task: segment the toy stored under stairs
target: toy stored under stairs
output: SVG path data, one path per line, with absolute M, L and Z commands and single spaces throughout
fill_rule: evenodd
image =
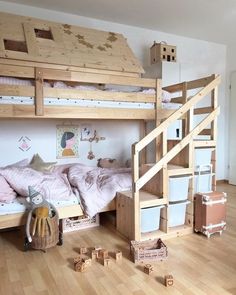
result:
M 217 117 L 219 113 L 219 108 L 217 104 L 217 98 L 218 86 L 220 83 L 220 76 L 214 75 L 205 78 L 177 84 L 162 88 L 166 91 L 173 93 L 177 93 L 178 97 L 173 98 L 171 102 L 181 103 L 182 106 L 163 121 L 156 120 L 156 127 L 141 140 L 132 146 L 132 168 L 133 186 L 132 191 L 123 192 L 118 194 L 117 199 L 117 227 L 118 231 L 131 240 L 133 239 L 137 241 L 160 237 L 167 238 L 188 234 L 193 232 L 193 207 L 194 195 L 198 190 L 200 181 L 206 182 L 206 179 L 210 179 L 208 191 L 215 190 L 215 157 L 217 130 Z M 181 120 L 182 124 L 182 139 L 176 140 L 167 140 L 167 128 L 177 120 Z M 153 141 L 155 142 L 156 152 L 156 159 L 155 163 L 146 163 L 145 157 L 148 146 Z M 199 152 L 203 155 L 206 153 L 210 155 L 205 161 L 203 156 L 200 157 L 204 164 L 198 165 Z

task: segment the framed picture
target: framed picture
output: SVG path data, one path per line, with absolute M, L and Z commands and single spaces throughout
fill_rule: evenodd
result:
M 78 147 L 79 143 L 79 130 L 78 126 L 74 126 L 70 125 L 67 126 L 65 125 L 61 126 L 57 126 L 56 142 L 57 148 L 57 158 L 75 158 L 79 157 Z

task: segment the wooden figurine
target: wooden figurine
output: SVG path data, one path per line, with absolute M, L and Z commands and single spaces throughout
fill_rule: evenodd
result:
M 80 247 L 79 250 L 79 254 L 86 254 L 88 251 L 87 247 Z
M 98 254 L 99 258 L 100 258 L 104 259 L 108 257 L 108 250 L 104 249 L 100 249 L 98 252 Z
M 173 284 L 173 276 L 171 275 L 166 275 L 164 278 L 166 288 L 168 286 L 172 286 Z
M 153 272 L 153 266 L 150 264 L 146 264 L 144 267 L 144 273 L 145 273 L 149 275 Z
M 118 250 L 118 251 L 115 252 L 115 258 L 116 262 L 120 262 L 122 259 L 122 252 Z
M 111 260 L 109 256 L 105 258 L 103 258 L 102 262 L 103 260 L 103 265 L 107 267 L 109 267 L 111 263 Z

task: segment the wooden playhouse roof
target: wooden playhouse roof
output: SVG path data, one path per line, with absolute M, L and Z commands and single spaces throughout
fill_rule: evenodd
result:
M 142 67 L 137 59 L 129 47 L 125 38 L 120 34 L 64 24 L 51 22 L 32 18 L 3 13 L 0 13 L 0 57 L 3 58 L 35 62 L 39 62 L 52 64 L 74 66 L 86 68 L 119 71 L 139 74 L 144 72 Z

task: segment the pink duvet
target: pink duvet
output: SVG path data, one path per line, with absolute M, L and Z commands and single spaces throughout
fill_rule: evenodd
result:
M 69 170 L 68 176 L 70 183 L 78 189 L 80 194 L 82 204 L 83 204 L 85 212 L 91 217 L 92 217 L 108 204 L 115 196 L 117 191 L 127 190 L 131 189 L 132 181 L 131 176 L 131 172 L 130 168 L 124 168 L 112 169 L 89 167 L 78 164 L 73 166 Z
M 69 183 L 66 175 L 57 173 L 46 173 L 40 172 L 28 167 L 9 167 L 0 169 L 0 173 L 10 185 L 12 189 L 20 195 L 25 197 L 28 196 L 28 186 L 33 186 L 37 192 L 37 190 L 43 193 L 48 200 L 68 200 L 71 196 L 73 194 Z

